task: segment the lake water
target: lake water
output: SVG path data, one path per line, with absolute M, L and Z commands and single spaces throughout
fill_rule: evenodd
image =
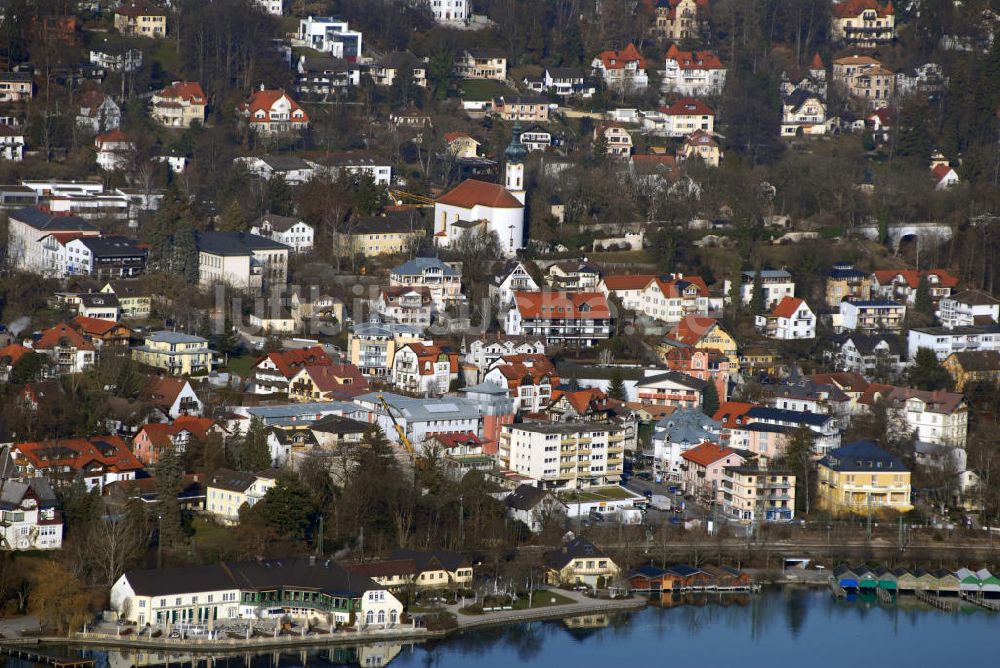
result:
M 686 666 L 739 668 L 776 667 L 868 667 L 946 668 L 961 665 L 965 668 L 1000 666 L 1000 657 L 993 645 L 1000 629 L 1000 614 L 971 608 L 949 613 L 926 608 L 904 597 L 902 605 L 883 606 L 873 601 L 835 601 L 827 589 L 772 589 L 755 596 L 727 597 L 706 597 L 693 604 L 649 608 L 632 613 L 541 622 L 479 630 L 420 645 L 388 644 L 357 648 L 336 648 L 216 660 L 217 668 L 346 665 L 436 668 L 512 668 L 519 666 L 594 668 Z M 132 655 L 101 651 L 87 654 L 98 657 L 98 668 L 121 668 L 165 664 L 163 657 L 154 654 Z M 172 665 L 191 662 L 191 656 L 172 656 Z

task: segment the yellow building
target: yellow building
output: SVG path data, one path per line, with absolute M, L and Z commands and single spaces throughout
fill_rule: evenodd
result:
M 256 474 L 225 469 L 219 469 L 210 476 L 206 483 L 206 494 L 205 511 L 220 522 L 229 525 L 239 524 L 239 511 L 245 505 L 251 507 L 264 498 L 268 490 L 276 485 L 276 477 L 273 470 Z
M 390 379 L 396 352 L 404 345 L 411 343 L 420 343 L 425 341 L 418 326 L 373 321 L 352 326 L 349 331 L 348 340 L 348 347 L 351 363 L 359 369 L 364 376 L 377 379 Z M 427 341 L 428 346 L 433 342 Z
M 968 384 L 982 382 L 993 384 L 1000 383 L 1000 352 L 993 350 L 982 350 L 978 351 L 967 351 L 951 353 L 942 363 L 955 381 L 955 391 L 962 392 Z
M 141 364 L 163 370 L 173 375 L 201 375 L 211 373 L 216 352 L 208 347 L 208 341 L 201 337 L 176 332 L 162 331 L 148 334 L 143 345 L 132 349 L 132 358 Z
M 161 38 L 165 36 L 167 22 L 165 10 L 146 0 L 133 0 L 123 4 L 115 10 L 114 25 L 121 35 L 152 38 Z
M 457 158 L 473 158 L 477 157 L 480 144 L 478 141 L 465 132 L 455 131 L 446 133 L 445 138 L 449 154 Z
M 424 551 L 404 549 L 395 549 L 385 560 L 359 564 L 348 565 L 344 568 L 353 574 L 370 578 L 379 584 L 392 591 L 411 585 L 422 588 L 467 588 L 472 585 L 474 576 L 473 565 L 466 557 L 459 553 L 440 550 L 434 551 Z
M 859 441 L 831 451 L 818 463 L 818 484 L 817 495 L 819 508 L 836 515 L 877 513 L 886 511 L 907 512 L 913 509 L 911 498 L 911 475 L 898 457 L 884 450 L 871 441 Z
M 740 359 L 735 339 L 723 329 L 716 319 L 704 316 L 688 315 L 683 318 L 665 337 L 663 341 L 657 346 L 657 352 L 662 359 L 674 347 L 691 347 L 701 350 L 718 350 L 729 359 L 731 373 L 739 371 Z
M 151 298 L 148 292 L 140 288 L 138 284 L 131 281 L 117 280 L 108 282 L 100 291 L 106 294 L 114 294 L 118 300 L 122 319 L 148 319 L 151 314 Z
M 722 478 L 717 488 L 717 501 L 725 516 L 744 523 L 767 521 L 786 521 L 794 518 L 796 477 L 790 471 L 770 469 L 755 462 L 745 466 L 725 467 Z
M 305 402 L 328 401 L 336 399 L 339 391 L 346 391 L 344 396 L 360 393 L 355 388 L 367 388 L 367 382 L 356 366 L 344 364 L 322 364 L 303 367 L 290 379 L 288 389 L 288 397 L 290 401 Z
M 871 293 L 872 285 L 871 274 L 856 269 L 852 263 L 846 262 L 835 264 L 832 270 L 827 274 L 826 281 L 825 302 L 832 308 L 837 309 L 843 299 L 866 300 L 871 299 Z
M 544 560 L 547 581 L 553 585 L 586 585 L 596 589 L 610 586 L 620 575 L 620 568 L 608 555 L 585 538 L 580 537 L 569 541 L 560 548 L 545 555 Z
M 713 167 L 718 167 L 723 156 L 718 143 L 712 134 L 701 130 L 697 130 L 686 138 L 679 152 L 679 157 L 685 160 L 696 158 L 702 160 L 705 165 Z
M 413 246 L 426 235 L 424 224 L 417 214 L 413 214 L 367 217 L 357 220 L 350 233 L 350 246 L 354 254 L 360 254 L 367 258 L 408 253 Z

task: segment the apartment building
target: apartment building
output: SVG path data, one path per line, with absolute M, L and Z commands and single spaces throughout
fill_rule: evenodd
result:
M 612 316 L 606 297 L 598 292 L 514 292 L 514 306 L 507 312 L 505 320 L 505 332 L 512 336 L 526 335 L 545 338 L 551 345 L 565 345 L 575 347 L 592 347 L 600 341 L 610 338 L 612 329 Z
M 642 92 L 648 85 L 649 81 L 646 69 L 647 65 L 645 60 L 633 43 L 629 43 L 623 50 L 606 50 L 599 53 L 591 62 L 592 75 L 602 78 L 608 89 L 627 92 Z
M 177 332 L 161 331 L 148 334 L 145 338 L 144 344 L 131 349 L 132 357 L 139 363 L 165 371 L 173 375 L 199 375 L 211 373 L 216 352 L 209 348 L 208 341 L 201 337 Z
M 350 362 L 359 368 L 365 377 L 379 379 L 388 379 L 392 372 L 395 355 L 398 349 L 407 343 L 423 342 L 422 327 L 412 325 L 395 323 L 385 323 L 376 317 L 368 322 L 353 325 L 349 328 L 348 343 Z
M 716 498 L 724 515 L 744 523 L 780 521 L 788 521 L 793 519 L 795 514 L 795 498 L 796 476 L 789 471 L 785 470 L 769 469 L 754 460 L 745 465 L 724 468 L 718 487 Z
M 939 360 L 943 360 L 953 353 L 957 352 L 987 350 L 1000 350 L 1000 326 L 996 325 L 913 328 L 908 331 L 908 359 L 912 360 L 920 348 L 928 348 L 934 351 Z
M 845 299 L 859 300 L 863 301 L 871 298 L 872 279 L 871 274 L 857 269 L 849 262 L 840 262 L 833 265 L 832 270 L 827 274 L 825 292 L 827 305 L 834 309 L 839 308 L 839 303 Z
M 979 325 L 984 323 L 995 324 L 1000 320 L 1000 300 L 985 292 L 978 290 L 970 289 L 942 298 L 939 304 L 939 310 L 938 317 L 944 327 L 959 327 Z
M 435 257 L 416 257 L 401 265 L 396 266 L 390 270 L 389 281 L 390 287 L 425 288 L 429 291 L 435 306 L 440 309 L 444 309 L 446 305 L 462 300 L 461 289 L 461 274 L 452 266 Z
M 887 300 L 861 300 L 855 301 L 843 300 L 839 306 L 840 323 L 839 327 L 841 331 L 858 331 L 870 333 L 877 332 L 897 332 L 901 330 L 906 312 L 906 306 L 898 302 Z
M 792 297 L 795 293 L 795 284 L 790 273 L 786 270 L 761 269 L 742 271 L 740 275 L 739 295 L 743 305 L 749 305 L 753 299 L 755 282 L 759 282 L 763 295 L 763 307 L 770 309 L 785 297 Z M 724 282 L 723 293 L 728 304 L 731 293 L 731 283 L 727 278 Z
M 463 79 L 490 79 L 500 81 L 505 81 L 507 77 L 507 56 L 501 49 L 491 48 L 471 48 L 466 50 L 456 59 L 454 68 L 457 76 Z
M 665 68 L 663 72 L 662 90 L 688 96 L 712 96 L 721 94 L 725 85 L 727 71 L 716 53 L 708 51 L 682 51 L 674 43 L 667 52 L 665 60 Z
M 804 300 L 793 297 L 785 297 L 767 313 L 755 317 L 756 330 L 768 338 L 783 340 L 810 339 L 815 338 L 816 332 L 816 316 Z
M 199 283 L 206 287 L 218 284 L 224 284 L 236 288 L 260 292 L 273 285 L 284 285 L 287 279 L 289 246 L 259 235 L 241 232 L 225 232 L 212 231 L 196 233 L 196 240 L 199 257 Z
M 834 514 L 859 514 L 866 515 L 871 512 L 887 511 L 906 512 L 912 510 L 911 493 L 911 475 L 899 458 L 870 441 L 858 441 L 832 451 L 818 463 L 817 474 L 818 479 L 817 498 L 819 508 Z
M 257 474 L 226 469 L 217 469 L 206 481 L 206 495 L 205 512 L 221 523 L 232 526 L 239 524 L 239 513 L 244 504 L 250 508 L 264 498 L 268 490 L 274 487 L 277 481 L 275 471 L 268 471 Z
M 583 424 L 561 423 L 523 423 L 506 425 L 501 430 L 498 458 L 501 467 L 530 478 L 537 486 L 549 489 L 580 489 L 618 484 L 623 470 L 624 441 L 625 429 L 619 426 L 589 423 Z
M 895 37 L 895 14 L 892 1 L 888 0 L 884 4 L 876 0 L 846 0 L 839 2 L 834 2 L 832 6 L 832 37 L 848 45 L 863 48 L 874 48 L 893 41 Z

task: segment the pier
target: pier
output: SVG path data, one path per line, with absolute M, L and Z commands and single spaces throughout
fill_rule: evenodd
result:
M 35 663 L 49 665 L 58 668 L 93 668 L 96 662 L 92 659 L 69 658 L 41 652 L 27 645 L 13 644 L 0 644 L 0 655 L 14 657 Z

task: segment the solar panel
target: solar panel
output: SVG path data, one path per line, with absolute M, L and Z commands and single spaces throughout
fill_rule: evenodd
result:
M 431 413 L 439 413 L 458 412 L 458 407 L 452 403 L 440 403 L 438 404 L 431 404 L 426 406 L 426 410 Z

